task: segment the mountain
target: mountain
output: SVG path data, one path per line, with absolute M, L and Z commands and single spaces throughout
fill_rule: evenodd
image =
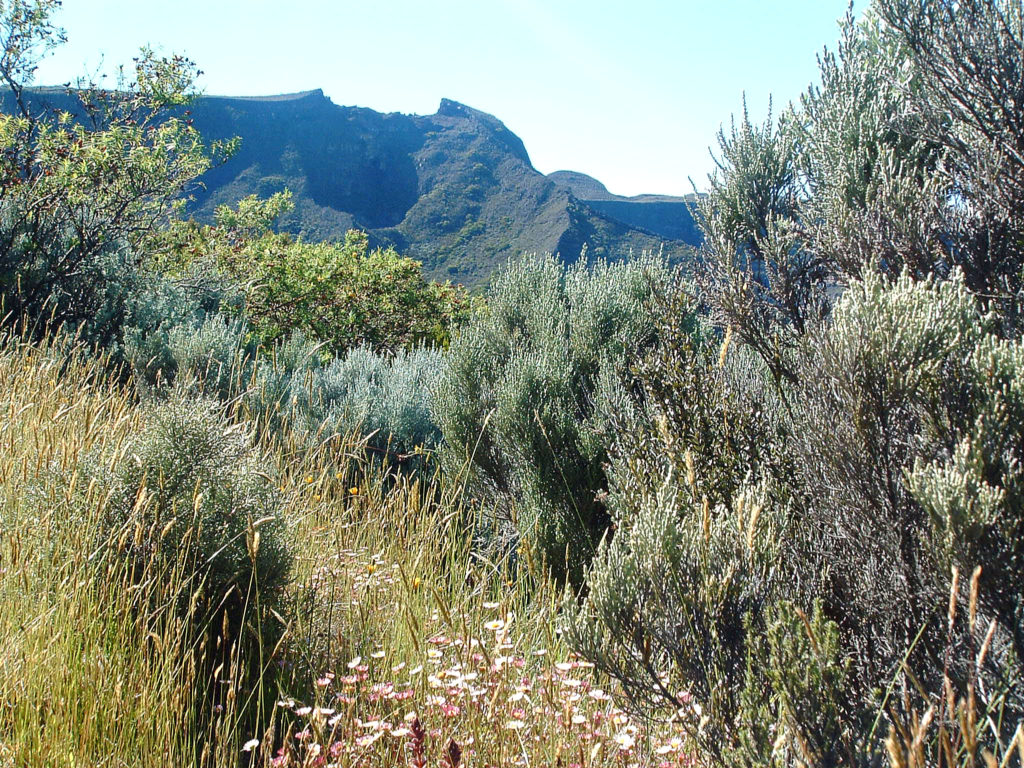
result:
M 548 179 L 568 191 L 595 211 L 632 227 L 651 232 L 668 240 L 680 241 L 695 245 L 701 244 L 702 234 L 693 216 L 696 200 L 695 194 L 682 197 L 649 194 L 627 197 L 611 194 L 600 181 L 583 173 L 562 170 L 548 174 Z
M 292 191 L 296 209 L 280 222 L 281 228 L 309 240 L 337 239 L 351 228 L 366 229 L 375 245 L 390 245 L 422 262 L 427 276 L 475 285 L 485 284 L 496 266 L 522 252 L 556 252 L 566 261 L 576 261 L 586 245 L 587 258 L 625 258 L 631 253 L 662 250 L 673 260 L 687 260 L 698 240 L 687 207 L 673 198 L 663 210 L 646 201 L 641 215 L 615 197 L 588 199 L 557 178 L 552 179 L 534 169 L 523 142 L 497 118 L 446 98 L 434 115 L 410 115 L 335 105 L 319 90 L 268 97 L 200 97 L 190 106 L 191 120 L 207 141 L 240 136 L 240 150 L 230 159 L 201 177 L 188 211 L 199 220 L 211 220 L 216 207 L 252 194 L 267 196 L 288 187 Z M 38 89 L 31 97 L 74 112 L 75 99 L 54 89 Z

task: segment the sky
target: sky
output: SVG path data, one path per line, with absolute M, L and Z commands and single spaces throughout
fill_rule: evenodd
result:
M 203 70 L 198 89 L 210 95 L 268 95 L 321 88 L 334 103 L 390 112 L 432 114 L 443 96 L 495 115 L 523 140 L 535 167 L 545 173 L 568 168 L 594 176 L 616 194 L 685 194 L 704 187 L 714 164 L 710 152 L 720 128 L 741 110 L 745 94 L 751 119 L 763 120 L 771 97 L 776 113 L 817 79 L 817 57 L 826 46 L 834 49 L 847 0 L 436 0 L 66 0 L 54 20 L 67 31 L 68 41 L 41 62 L 34 81 L 39 85 L 62 84 L 85 74 L 115 73 L 119 64 L 129 66 L 141 45 L 188 56 Z

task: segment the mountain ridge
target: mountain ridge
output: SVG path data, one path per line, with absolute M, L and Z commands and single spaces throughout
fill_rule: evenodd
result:
M 266 197 L 285 188 L 292 190 L 295 210 L 281 219 L 280 228 L 308 240 L 338 240 L 350 228 L 367 230 L 374 245 L 390 245 L 422 262 L 427 276 L 475 285 L 485 284 L 496 267 L 522 252 L 555 253 L 572 263 L 585 251 L 588 260 L 625 258 L 641 251 L 663 251 L 671 260 L 687 260 L 698 241 L 686 203 L 673 198 L 662 211 L 649 207 L 655 204 L 622 199 L 586 200 L 534 168 L 524 143 L 499 118 L 450 99 L 442 99 L 434 115 L 384 113 L 363 107 L 335 105 L 320 89 L 267 96 L 199 96 L 188 108 L 193 123 L 207 141 L 241 137 L 236 155 L 206 173 L 193 189 L 187 213 L 208 222 L 219 205 L 231 205 L 251 193 Z M 62 89 L 33 89 L 29 97 L 74 113 L 76 98 Z M 3 103 L 10 107 L 9 92 Z

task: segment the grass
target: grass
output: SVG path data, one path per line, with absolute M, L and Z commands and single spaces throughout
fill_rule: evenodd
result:
M 146 409 L 132 390 L 105 377 L 104 363 L 53 341 L 35 345 L 7 337 L 0 346 L 0 703 L 0 766 L 327 765 L 349 766 L 676 765 L 692 760 L 672 722 L 646 727 L 619 709 L 612 686 L 570 653 L 557 632 L 558 590 L 530 574 L 474 555 L 469 534 L 475 512 L 460 498 L 457 484 L 435 474 L 396 475 L 379 461 L 367 460 L 358 439 L 328 436 L 313 450 L 284 434 L 263 440 L 260 447 L 280 478 L 295 569 L 271 627 L 260 627 L 256 610 L 247 618 L 262 644 L 227 640 L 173 609 L 196 588 L 185 573 L 133 572 L 109 556 L 138 531 L 120 530 L 105 540 L 98 532 L 105 490 L 82 474 L 84 461 L 127 462 L 125 441 L 146 419 Z

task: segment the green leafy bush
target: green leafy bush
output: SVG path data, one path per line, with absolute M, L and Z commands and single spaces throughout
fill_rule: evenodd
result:
M 648 302 L 670 282 L 670 272 L 661 261 L 644 257 L 624 264 L 598 264 L 591 272 L 581 265 L 567 269 L 553 257 L 527 257 L 510 264 L 495 280 L 487 296 L 487 309 L 476 316 L 451 344 L 432 410 L 445 438 L 444 464 L 455 477 L 465 475 L 467 492 L 495 508 L 532 555 L 558 575 L 579 579 L 610 519 L 601 494 L 606 485 L 603 468 L 608 438 L 596 400 L 631 358 L 653 342 L 655 329 Z
M 325 352 L 337 354 L 360 344 L 386 350 L 426 343 L 446 346 L 454 329 L 467 319 L 474 305 L 463 287 L 426 281 L 419 262 L 399 255 L 393 248 L 370 250 L 367 234 L 351 230 L 342 243 L 308 243 L 271 230 L 276 217 L 291 207 L 290 194 L 284 191 L 264 201 L 251 197 L 241 200 L 236 208 L 218 208 L 216 227 L 180 222 L 165 235 L 157 247 L 160 261 L 172 269 L 200 258 L 210 259 L 245 288 L 245 316 L 260 343 L 268 347 L 297 331 L 323 345 Z
M 111 306 L 107 290 L 112 279 L 140 265 L 148 236 L 175 209 L 187 184 L 211 167 L 211 157 L 194 127 L 169 109 L 188 102 L 196 70 L 193 63 L 181 57 L 162 58 L 145 49 L 136 61 L 135 80 L 122 82 L 115 92 L 87 87 L 74 92 L 80 102 L 76 115 L 46 110 L 24 90 L 37 56 L 61 40 L 49 19 L 59 4 L 48 0 L 16 4 L 0 10 L 9 45 L 0 65 L 5 86 L 10 87 L 13 113 L 0 114 L 0 306 L 16 320 L 54 326 L 90 325 L 103 343 L 110 331 L 97 320 L 117 320 L 118 306 Z M 213 157 L 230 147 L 214 144 Z

